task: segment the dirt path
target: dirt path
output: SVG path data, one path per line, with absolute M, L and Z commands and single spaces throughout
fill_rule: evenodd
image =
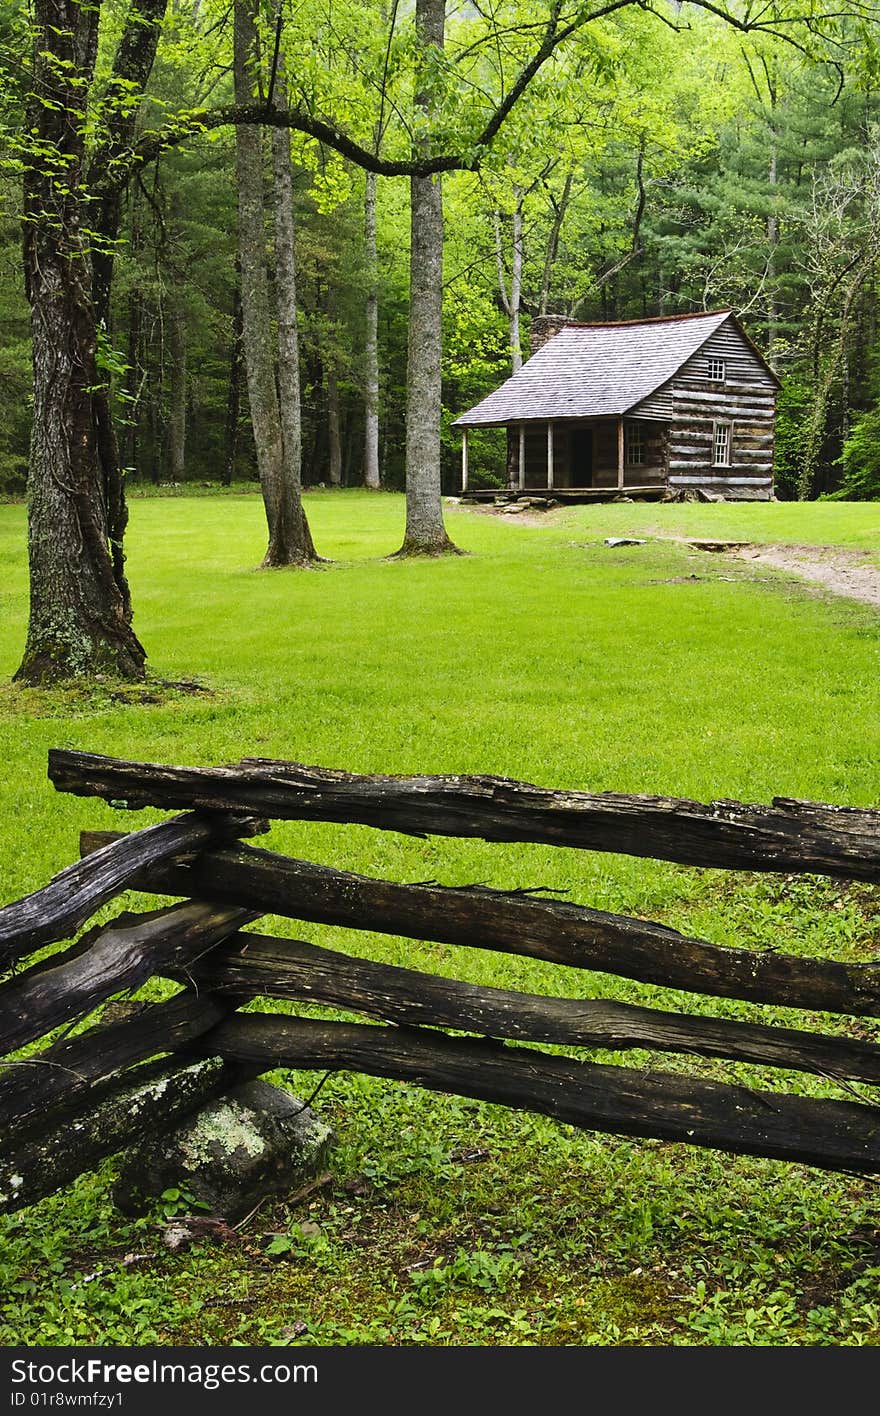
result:
M 732 552 L 738 559 L 772 567 L 794 574 L 834 593 L 880 608 L 880 569 L 871 561 L 869 552 L 844 550 L 840 548 L 810 545 L 752 545 Z
M 794 544 L 741 544 L 720 542 L 712 543 L 713 549 L 741 560 L 785 571 L 833 593 L 880 608 L 880 568 L 872 561 L 870 552 L 830 546 Z M 530 509 L 513 515 L 488 505 L 473 505 L 466 508 L 479 514 L 504 515 L 524 526 L 546 527 L 552 524 L 552 513 Z M 647 529 L 642 533 L 647 541 L 672 539 L 679 543 L 700 548 L 700 540 L 696 538 L 659 536 Z M 708 550 L 710 543 L 704 541 L 703 547 Z

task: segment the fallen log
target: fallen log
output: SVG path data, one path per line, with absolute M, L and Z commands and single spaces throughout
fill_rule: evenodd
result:
M 97 1004 L 117 993 L 140 986 L 150 977 L 171 968 L 184 967 L 203 952 L 260 915 L 252 910 L 192 900 L 143 915 L 123 914 L 105 928 L 94 930 L 65 953 L 53 956 L 0 986 L 0 1051 L 12 1053 L 62 1023 L 90 1012 Z
M 842 1079 L 880 1084 L 880 1047 L 868 1042 L 712 1017 L 691 1016 L 624 1004 L 606 999 L 575 999 L 539 996 L 472 984 L 366 960 L 300 941 L 245 933 L 200 957 L 187 971 L 192 982 L 218 995 L 241 1000 L 259 995 L 335 1006 L 402 1026 L 440 1026 L 496 1038 L 619 1051 L 644 1048 L 774 1066 Z
M 588 1130 L 681 1142 L 730 1152 L 799 1162 L 829 1170 L 864 1173 L 880 1173 L 880 1107 L 851 1102 L 819 1100 L 694 1079 L 690 1076 L 579 1062 L 522 1047 L 454 1038 L 422 1030 L 335 1023 L 248 1012 L 220 1023 L 206 1041 L 213 1053 L 262 1071 L 277 1066 L 315 1069 L 354 1070 L 519 1109 L 532 1110 Z
M 0 968 L 37 949 L 71 936 L 96 910 L 126 888 L 132 876 L 144 868 L 203 846 L 239 836 L 258 834 L 267 828 L 264 822 L 256 822 L 251 815 L 216 818 L 193 813 L 114 839 L 99 851 L 63 870 L 45 887 L 0 909 Z
M 846 963 L 716 946 L 658 924 L 559 901 L 487 889 L 400 884 L 342 871 L 245 846 L 205 852 L 188 865 L 164 864 L 137 875 L 137 888 L 175 895 L 213 898 L 294 918 L 439 942 L 524 955 L 566 965 L 612 973 L 644 982 L 708 995 L 864 1016 L 880 1016 L 880 965 Z M 105 833 L 82 833 L 81 850 L 107 839 Z
M 49 776 L 58 790 L 120 802 L 133 809 L 149 805 L 176 809 L 184 806 L 215 811 L 252 811 L 271 818 L 359 823 L 414 835 L 435 834 L 499 841 L 523 841 L 649 857 L 692 865 L 766 871 L 803 871 L 871 881 L 880 880 L 880 811 L 776 798 L 770 806 L 719 800 L 706 804 L 671 797 L 558 791 L 495 776 L 368 776 L 252 757 L 228 767 L 194 768 L 135 762 L 54 748 L 49 754 Z
M 160 1064 L 137 1082 L 128 1077 L 116 1094 L 85 1114 L 40 1137 L 27 1137 L 21 1146 L 0 1156 L 0 1213 L 21 1209 L 56 1191 L 87 1170 L 146 1135 L 171 1126 L 251 1075 L 251 1069 L 210 1057 L 181 1068 L 179 1063 Z
M 126 1069 L 168 1053 L 179 1053 L 237 1007 L 240 1002 L 184 991 L 165 1002 L 143 1006 L 141 1010 L 119 1021 L 98 1025 L 73 1038 L 65 1039 L 37 1055 L 0 1064 L 0 1151 L 19 1139 L 28 1125 L 54 1126 L 72 1111 L 100 1101 L 106 1089 Z

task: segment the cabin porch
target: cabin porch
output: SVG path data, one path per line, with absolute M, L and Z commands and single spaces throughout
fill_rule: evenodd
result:
M 507 483 L 510 490 L 527 493 L 561 494 L 645 491 L 661 491 L 667 483 L 666 448 L 667 424 L 644 419 L 608 418 L 521 422 L 507 425 Z M 462 494 L 472 493 L 468 485 L 468 427 L 462 427 Z

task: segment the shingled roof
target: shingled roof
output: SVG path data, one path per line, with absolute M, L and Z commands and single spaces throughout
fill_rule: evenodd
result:
M 454 426 L 499 426 L 520 421 L 619 416 L 627 413 L 668 381 L 728 319 L 736 322 L 729 309 L 710 313 L 617 323 L 568 325 L 552 337 L 509 379 L 485 399 L 455 420 Z

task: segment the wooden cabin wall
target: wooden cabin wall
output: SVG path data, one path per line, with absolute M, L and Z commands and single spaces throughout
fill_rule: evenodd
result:
M 646 485 L 665 482 L 667 474 L 667 442 L 665 425 L 653 421 L 626 419 L 626 424 L 637 420 L 641 429 L 644 454 L 644 463 L 624 467 L 624 486 Z M 593 485 L 599 487 L 616 486 L 618 482 L 618 441 L 617 420 L 596 422 L 594 436 L 594 466 Z
M 776 384 L 734 325 L 725 323 L 707 342 L 699 352 L 686 362 L 671 383 L 673 411 L 669 448 L 669 487 L 685 490 L 705 486 L 735 496 L 765 499 L 772 495 Z M 731 423 L 730 465 L 724 468 L 712 465 L 714 422 L 723 421 Z M 723 382 L 708 379 L 709 359 L 724 359 L 726 376 Z
M 579 480 L 573 475 L 570 430 L 567 424 L 554 422 L 554 488 L 564 488 L 579 484 Z
M 616 486 L 618 481 L 618 439 L 616 422 L 600 421 L 594 426 L 593 445 L 594 466 L 593 471 L 593 485 L 598 486 Z
M 508 489 L 514 489 L 518 486 L 519 478 L 519 430 L 517 426 L 508 426 L 506 430 L 507 436 L 506 476 Z
M 547 442 L 546 425 L 541 423 L 526 426 L 525 443 L 526 487 L 541 489 L 547 487 Z
M 616 487 L 618 479 L 618 444 L 617 419 L 596 421 L 592 424 L 578 420 L 570 423 L 560 420 L 554 422 L 554 489 L 578 487 Z M 645 458 L 642 464 L 625 468 L 625 485 L 646 485 L 665 482 L 667 475 L 667 428 L 663 424 L 640 420 Z M 547 490 L 547 425 L 544 421 L 526 425 L 525 438 L 525 488 L 532 490 Z M 575 433 L 585 427 L 593 427 L 592 474 L 585 478 L 582 468 L 573 465 Z M 519 485 L 520 424 L 507 428 L 507 470 L 509 487 L 516 489 Z
M 647 421 L 639 420 L 641 424 L 642 437 L 644 448 L 644 461 L 642 465 L 625 468 L 625 484 L 646 484 L 666 482 L 668 474 L 668 439 L 666 426 Z
M 525 444 L 526 488 L 542 490 L 548 487 L 547 426 L 546 422 L 537 422 L 526 426 Z M 570 444 L 568 429 L 564 423 L 554 422 L 554 488 L 572 486 Z M 513 441 L 515 457 L 518 463 L 519 425 L 509 428 L 509 438 Z

